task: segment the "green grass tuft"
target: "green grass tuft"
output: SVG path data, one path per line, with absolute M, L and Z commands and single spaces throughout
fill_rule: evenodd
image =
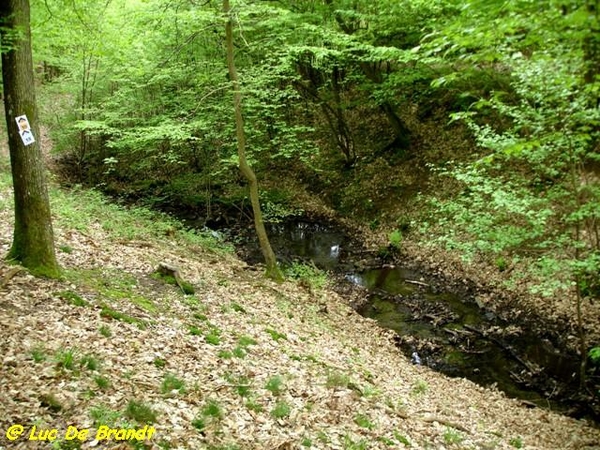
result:
M 177 390 L 180 394 L 184 394 L 186 390 L 185 387 L 185 382 L 172 374 L 167 373 L 164 378 L 161 387 L 161 391 L 164 395 L 172 392 Z
M 134 400 L 130 400 L 124 412 L 124 416 L 131 419 L 136 421 L 140 424 L 151 424 L 157 422 L 157 417 L 156 412 L 153 411 L 151 407 L 141 402 Z
M 276 419 L 282 419 L 289 416 L 291 413 L 291 408 L 286 402 L 280 401 L 278 401 L 272 410 L 270 414 Z

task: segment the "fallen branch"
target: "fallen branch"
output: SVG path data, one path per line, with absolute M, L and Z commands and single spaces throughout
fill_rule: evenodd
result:
M 423 286 L 427 287 L 431 286 L 427 283 L 426 283 L 414 280 L 403 280 L 407 283 Z
M 460 424 L 446 420 L 446 419 L 434 416 L 427 416 L 420 419 L 421 420 L 425 422 L 430 423 L 437 422 L 441 424 L 470 434 L 470 431 L 465 427 Z
M 8 284 L 13 277 L 14 277 L 23 270 L 21 267 L 12 267 L 7 273 L 3 275 L 2 280 L 0 283 L 0 289 L 4 289 Z

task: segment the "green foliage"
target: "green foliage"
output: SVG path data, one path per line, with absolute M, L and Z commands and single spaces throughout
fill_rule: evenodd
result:
M 204 336 L 205 341 L 210 344 L 213 345 L 219 345 L 220 343 L 220 330 L 213 328 Z
M 278 401 L 270 413 L 273 418 L 278 419 L 282 419 L 289 416 L 291 413 L 291 407 L 286 402 L 282 401 Z
M 161 385 L 161 393 L 166 394 L 176 391 L 180 394 L 186 393 L 185 382 L 173 374 L 167 373 L 165 376 Z
M 60 350 L 55 354 L 54 359 L 57 368 L 71 371 L 75 370 L 76 366 L 76 350 L 72 349 L 63 349 L 65 350 Z
M 90 416 L 93 420 L 95 426 L 99 426 L 104 425 L 111 427 L 115 427 L 122 415 L 119 411 L 115 411 L 103 405 L 99 405 L 91 408 L 90 412 Z
M 338 372 L 331 372 L 327 375 L 326 384 L 327 388 L 335 388 L 339 387 L 342 388 L 346 388 L 350 385 L 351 381 L 348 375 Z
M 107 378 L 103 376 L 98 375 L 94 377 L 94 380 L 99 389 L 103 390 L 107 390 L 111 385 L 110 380 Z
M 598 158 L 593 149 L 598 137 L 597 125 L 600 115 L 596 105 L 598 83 L 586 80 L 587 61 L 581 51 L 589 35 L 592 18 L 582 5 L 575 7 L 566 14 L 557 7 L 548 7 L 540 15 L 536 5 L 511 3 L 504 15 L 495 15 L 493 9 L 467 8 L 443 30 L 432 36 L 424 47 L 440 62 L 459 59 L 465 63 L 478 65 L 503 64 L 511 75 L 509 82 L 501 89 L 480 93 L 474 97 L 471 108 L 455 114 L 453 119 L 463 121 L 470 129 L 479 146 L 478 158 L 470 163 L 450 164 L 438 172 L 440 176 L 451 176 L 463 188 L 459 195 L 449 199 L 435 199 L 431 207 L 437 209 L 437 242 L 461 252 L 467 260 L 484 259 L 494 263 L 500 271 L 506 270 L 510 260 L 513 277 L 529 277 L 532 292 L 550 295 L 571 290 L 572 281 L 578 278 L 582 295 L 594 295 L 598 281 L 598 248 L 596 224 L 599 213 L 600 188 L 592 175 L 592 168 Z M 435 84 L 451 84 L 463 76 L 457 72 Z
M 523 448 L 523 442 L 521 438 L 519 437 L 515 437 L 517 438 L 511 438 L 508 444 L 515 448 L 519 449 Z
M 275 396 L 277 396 L 281 394 L 283 385 L 283 379 L 278 375 L 271 377 L 267 382 L 265 386 L 265 389 L 269 391 Z
M 157 421 L 157 417 L 156 413 L 150 406 L 136 400 L 130 400 L 128 403 L 123 415 L 128 418 L 132 419 L 138 422 L 138 424 L 152 424 Z
M 444 441 L 448 444 L 457 444 L 463 441 L 465 439 L 464 438 L 460 433 L 453 429 L 448 427 L 444 433 L 443 438 L 444 436 Z
M 253 399 L 249 399 L 245 404 L 246 408 L 257 413 L 264 411 L 264 407 Z
M 246 356 L 247 352 L 246 348 L 242 346 L 237 346 L 233 349 L 232 354 L 232 355 L 238 358 L 243 358 Z
M 99 333 L 106 338 L 110 338 L 112 336 L 112 332 L 110 328 L 106 325 L 101 325 L 99 328 Z
M 238 344 L 243 347 L 246 347 L 257 344 L 257 341 L 253 338 L 249 336 L 245 335 L 243 335 L 238 338 Z
M 294 262 L 284 270 L 287 277 L 294 279 L 306 284 L 313 289 L 322 289 L 327 283 L 327 273 L 319 269 L 313 264 L 309 264 L 297 262 Z
M 399 230 L 394 230 L 394 231 L 390 233 L 389 238 L 390 246 L 395 249 L 398 250 L 401 248 L 401 244 L 403 239 L 402 232 Z
M 395 429 L 393 433 L 393 434 L 396 440 L 400 443 L 408 447 L 412 446 L 411 445 L 410 441 L 403 435 L 397 431 Z
M 594 347 L 589 350 L 588 355 L 591 361 L 596 365 L 600 365 L 600 347 Z
M 206 427 L 207 426 L 205 418 L 199 417 L 192 420 L 191 424 L 200 432 L 202 432 Z
M 203 335 L 203 331 L 199 328 L 195 326 L 192 325 L 188 327 L 190 334 L 196 336 L 201 336 Z
M 283 340 L 287 340 L 287 336 L 283 333 L 281 333 L 273 329 L 269 328 L 267 328 L 266 330 L 265 328 L 265 332 L 269 334 L 276 342 L 283 339 Z
M 107 305 L 102 305 L 100 313 L 101 317 L 109 318 L 131 324 L 135 324 L 144 329 L 146 325 L 143 320 L 135 318 L 127 314 L 117 311 L 111 307 Z
M 428 383 L 422 380 L 419 381 L 413 385 L 412 390 L 411 392 L 415 395 L 420 395 L 426 393 L 429 388 L 429 387 Z
M 165 359 L 159 358 L 157 357 L 153 359 L 153 363 L 155 367 L 159 368 L 163 368 L 166 366 L 167 362 Z
M 116 240 L 142 240 L 153 237 L 161 239 L 167 236 L 172 236 L 194 245 L 219 253 L 231 252 L 232 248 L 208 232 L 204 232 L 186 229 L 180 222 L 166 215 L 140 207 L 134 207 L 126 208 L 113 202 L 109 202 L 105 196 L 95 190 L 83 189 L 79 186 L 75 186 L 68 192 L 57 189 L 51 189 L 50 193 L 53 209 L 57 216 L 57 223 L 60 227 L 84 231 L 98 222 L 107 233 Z
M 367 429 L 371 430 L 376 427 L 375 426 L 371 421 L 368 416 L 367 416 L 363 414 L 357 414 L 354 418 L 354 422 L 359 426 L 363 428 L 367 428 Z
M 45 361 L 47 357 L 46 352 L 43 346 L 39 345 L 35 347 L 30 351 L 31 357 L 35 363 L 39 363 Z
M 80 359 L 79 364 L 83 369 L 86 369 L 91 371 L 95 371 L 99 370 L 100 364 L 99 360 L 94 356 L 92 355 L 85 355 Z
M 214 400 L 209 400 L 202 409 L 202 415 L 205 417 L 209 417 L 213 419 L 219 420 L 223 418 L 223 413 L 222 408 L 219 403 Z

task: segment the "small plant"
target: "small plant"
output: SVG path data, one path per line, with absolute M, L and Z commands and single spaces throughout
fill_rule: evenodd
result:
M 501 272 L 505 271 L 508 267 L 508 264 L 505 258 L 501 256 L 500 256 L 495 259 L 495 264 L 498 270 Z
M 218 420 L 222 419 L 223 415 L 222 409 L 220 405 L 214 400 L 209 400 L 202 410 L 202 415 L 205 417 L 210 417 Z
M 277 342 L 282 339 L 287 340 L 287 336 L 284 334 L 276 331 L 276 330 L 269 328 L 265 329 L 266 334 L 267 333 Z
M 241 336 L 240 336 L 238 340 L 238 344 L 243 347 L 246 347 L 252 345 L 256 345 L 257 341 L 251 337 L 249 336 L 243 335 Z
M 418 382 L 413 385 L 412 392 L 414 395 L 418 395 L 423 394 L 427 391 L 429 387 L 427 383 L 423 380 L 419 380 Z
M 45 349 L 41 346 L 37 346 L 32 349 L 30 353 L 32 358 L 35 363 L 39 363 L 45 361 L 47 357 L 45 351 Z
M 115 320 L 120 321 L 131 324 L 134 324 L 141 328 L 145 328 L 145 323 L 141 320 L 115 310 L 107 305 L 103 305 L 100 313 L 101 317 L 108 318 Z
M 130 400 L 124 412 L 124 416 L 128 418 L 132 419 L 136 421 L 140 424 L 149 424 L 154 423 L 158 420 L 156 414 L 151 407 L 141 402 L 134 400 Z
M 155 357 L 153 361 L 154 366 L 158 368 L 163 368 L 166 366 L 167 362 L 166 360 L 161 358 Z
M 220 340 L 220 330 L 213 328 L 204 337 L 205 341 L 210 344 L 213 345 L 219 345 L 221 341 Z
M 251 392 L 250 388 L 251 386 L 249 379 L 246 377 L 241 377 L 238 379 L 238 383 L 235 387 L 236 392 L 241 396 L 239 397 L 249 397 L 249 396 Z
M 76 293 L 71 291 L 62 291 L 57 294 L 61 299 L 68 301 L 71 304 L 75 306 L 82 307 L 88 306 L 89 304 L 86 300 Z
M 205 419 L 201 417 L 198 417 L 191 421 L 192 426 L 193 426 L 200 432 L 201 432 L 205 429 L 207 424 L 206 423 Z
M 368 446 L 368 442 L 365 440 L 360 440 L 356 442 L 349 436 L 345 434 L 343 443 L 344 445 L 344 449 L 347 450 L 367 450 Z
M 331 388 L 336 388 L 338 387 L 343 388 L 347 388 L 350 383 L 350 379 L 347 375 L 337 372 L 332 372 L 328 374 L 326 382 L 326 387 Z
M 389 235 L 389 237 L 390 247 L 396 250 L 400 250 L 402 242 L 403 238 L 402 233 L 400 230 L 393 230 Z
M 444 437 L 444 441 L 448 444 L 457 444 L 463 441 L 464 439 L 462 435 L 458 432 L 455 430 L 451 428 L 447 428 L 443 436 Z
M 80 360 L 79 362 L 82 368 L 92 371 L 97 371 L 99 368 L 100 364 L 97 358 L 92 355 L 84 355 Z
M 357 425 L 363 428 L 367 428 L 367 429 L 371 430 L 376 427 L 375 426 L 366 415 L 363 414 L 359 414 L 355 416 L 354 421 Z
M 202 336 L 203 334 L 202 330 L 195 326 L 192 325 L 188 327 L 190 334 L 196 336 Z
M 109 388 L 111 383 L 109 379 L 105 377 L 99 375 L 94 377 L 94 380 L 99 388 L 103 390 L 105 390 Z
M 600 347 L 594 347 L 589 350 L 588 355 L 591 361 L 594 365 L 600 365 Z
M 411 445 L 410 441 L 404 436 L 397 431 L 395 429 L 393 433 L 395 439 L 400 443 L 405 445 L 406 446 L 410 447 Z
M 509 444 L 515 448 L 519 449 L 523 448 L 523 443 L 521 438 L 519 437 L 514 438 L 510 439 Z
M 54 359 L 56 363 L 57 368 L 71 371 L 75 369 L 75 350 L 71 349 L 62 350 L 57 352 Z
M 113 428 L 121 417 L 121 413 L 117 411 L 114 411 L 102 405 L 94 407 L 90 410 L 90 415 L 94 422 L 95 426 L 105 425 Z
M 232 352 L 225 350 L 220 350 L 217 354 L 218 357 L 224 359 L 230 359 L 234 356 Z
M 231 308 L 233 311 L 241 313 L 246 314 L 246 311 L 244 307 L 243 307 L 234 301 L 231 305 Z
M 208 317 L 204 314 L 200 313 L 194 313 L 193 316 L 194 318 L 204 322 L 206 322 L 208 321 Z
M 278 401 L 270 414 L 276 419 L 282 419 L 290 415 L 291 411 L 291 407 L 285 402 L 281 401 Z
M 317 432 L 317 438 L 321 443 L 326 444 L 330 443 L 331 441 L 331 440 L 327 434 L 323 431 L 321 430 Z
M 378 396 L 380 394 L 380 390 L 374 386 L 370 384 L 366 384 L 361 390 L 361 394 L 365 397 L 369 398 Z
M 312 441 L 310 438 L 304 437 L 301 442 L 301 446 L 309 448 L 312 447 Z
M 249 410 L 259 413 L 263 411 L 264 411 L 264 409 L 262 405 L 251 399 L 252 400 L 248 400 L 245 405 Z
M 309 264 L 293 262 L 285 271 L 287 277 L 297 280 L 306 285 L 312 289 L 321 289 L 327 284 L 327 273 L 319 269 L 313 264 Z
M 396 442 L 389 438 L 383 436 L 379 436 L 381 437 L 378 437 L 378 441 L 382 442 L 383 443 L 387 446 L 395 446 L 396 444 Z
M 265 386 L 265 389 L 269 390 L 272 394 L 276 396 L 281 394 L 283 383 L 283 379 L 278 375 L 271 377 L 267 382 Z
M 112 332 L 110 328 L 106 325 L 101 325 L 99 328 L 99 333 L 103 336 L 107 338 L 109 338 L 112 336 Z
M 67 245 L 61 245 L 57 248 L 63 252 L 69 254 L 70 254 L 73 252 L 73 248 L 71 246 Z
M 177 390 L 181 394 L 185 394 L 185 382 L 172 374 L 168 373 L 163 380 L 161 387 L 161 391 L 164 395 L 172 392 Z
M 236 357 L 241 359 L 246 357 L 245 356 L 247 355 L 247 350 L 246 352 L 245 347 L 237 346 L 233 349 L 232 355 Z

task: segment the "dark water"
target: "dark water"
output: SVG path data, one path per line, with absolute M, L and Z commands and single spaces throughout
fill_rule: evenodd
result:
M 577 389 L 578 359 L 571 355 L 563 354 L 548 341 L 520 328 L 512 327 L 501 321 L 493 313 L 482 311 L 474 302 L 441 288 L 438 280 L 429 280 L 421 273 L 401 268 L 381 265 L 366 269 L 357 269 L 356 261 L 362 257 L 355 247 L 359 246 L 338 230 L 327 225 L 305 222 L 270 225 L 268 230 L 272 245 L 280 261 L 284 263 L 299 259 L 308 262 L 312 262 L 320 268 L 342 274 L 348 282 L 362 287 L 369 293 L 367 302 L 357 310 L 363 316 L 375 319 L 381 326 L 395 331 L 398 336 L 398 344 L 402 351 L 415 362 L 425 365 L 451 376 L 467 378 L 484 386 L 495 386 L 509 396 L 522 399 L 537 405 L 581 417 L 590 414 L 584 402 L 571 401 Z M 260 252 L 254 251 L 247 259 L 260 261 Z

